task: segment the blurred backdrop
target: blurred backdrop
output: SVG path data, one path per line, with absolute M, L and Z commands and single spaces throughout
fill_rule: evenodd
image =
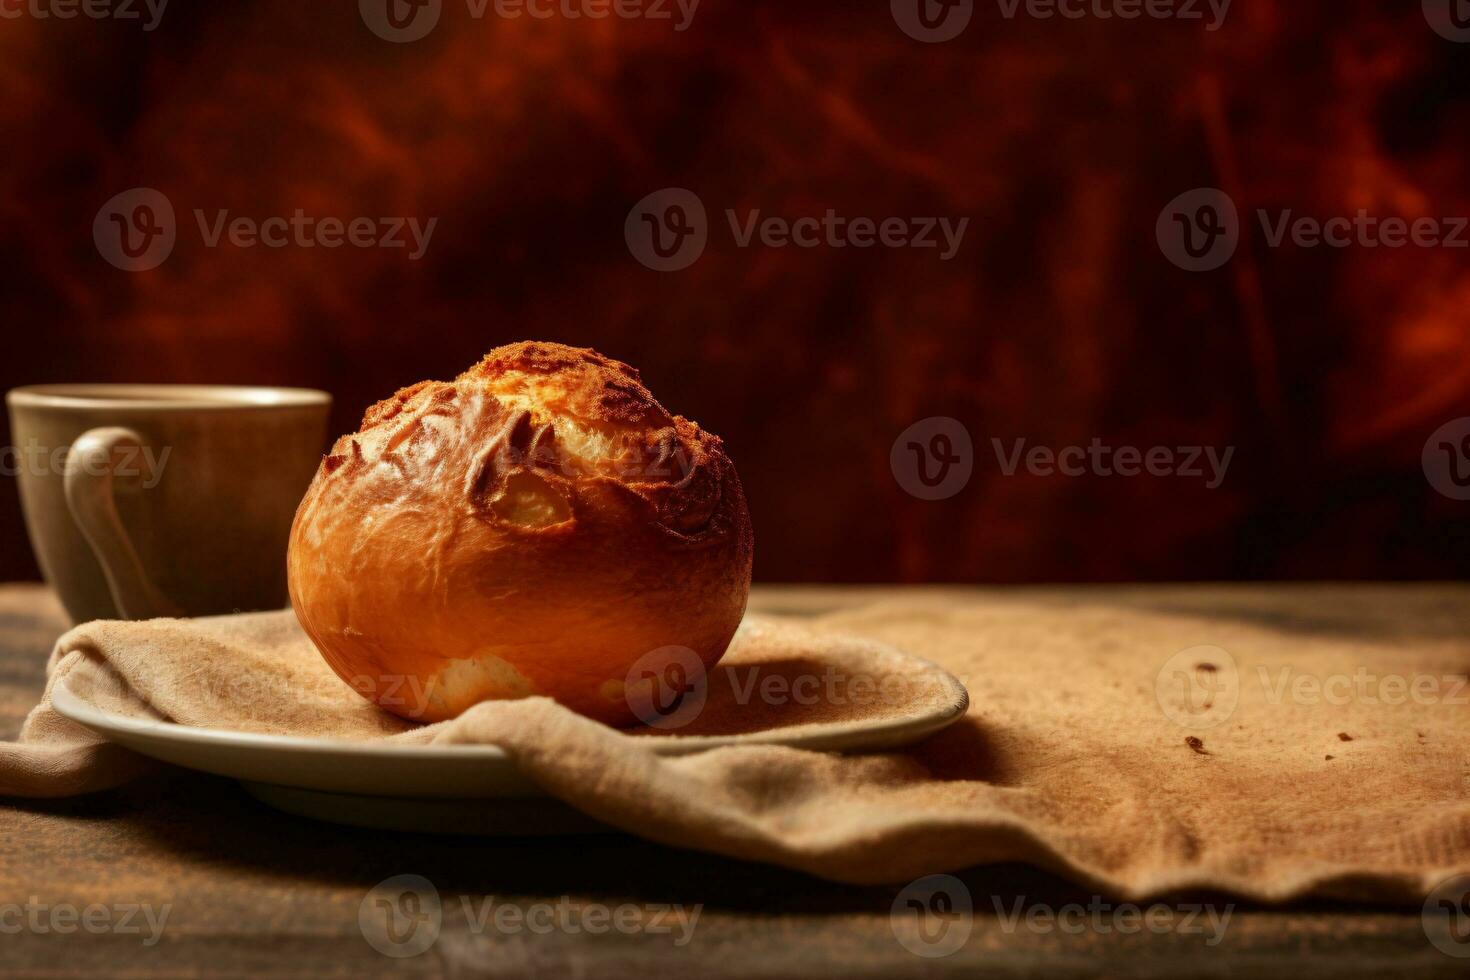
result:
M 688 20 L 670 0 L 672 19 L 508 16 L 466 0 L 442 0 L 433 29 L 415 41 L 384 40 L 427 2 L 398 3 L 385 31 L 365 4 L 259 0 L 171 0 L 155 24 L 57 15 L 45 0 L 0 0 L 1 383 L 112 381 L 267 383 L 321 387 L 336 396 L 334 429 L 353 430 L 367 404 L 421 378 L 451 378 L 494 345 L 531 337 L 589 346 L 637 366 L 662 403 L 725 437 L 751 498 L 759 580 L 1044 581 L 1458 577 L 1470 569 L 1465 503 L 1435 490 L 1420 461 L 1432 432 L 1470 412 L 1470 249 L 1273 246 L 1255 215 L 1470 215 L 1470 47 L 1432 31 L 1418 3 L 1242 0 L 1215 31 L 1200 21 L 1040 18 L 985 0 L 955 38 L 928 44 L 905 32 L 898 0 L 703 0 Z M 1005 471 L 992 439 L 1004 446 L 1234 447 L 1224 479 Z M 957 250 L 739 242 L 749 218 L 823 216 L 969 219 Z M 209 243 L 222 212 L 259 221 L 304 216 L 439 219 L 420 259 L 404 248 Z M 890 468 L 890 450 L 908 427 L 936 415 L 958 419 L 974 440 L 973 472 L 966 486 L 941 501 L 908 494 Z M 1171 260 L 1155 233 L 1171 199 L 1205 186 L 1226 193 L 1241 211 L 1239 248 L 1220 269 L 1190 272 Z M 671 186 L 692 191 L 708 212 L 707 247 L 686 269 L 659 272 L 641 263 L 624 232 L 636 202 Z M 142 186 L 162 193 L 176 212 L 177 242 L 151 271 L 117 269 L 93 238 L 100 208 L 116 195 Z M 12 477 L 0 483 L 0 577 L 35 577 Z

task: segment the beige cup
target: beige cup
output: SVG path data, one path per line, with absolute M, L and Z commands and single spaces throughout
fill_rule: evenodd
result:
M 307 389 L 214 386 L 90 385 L 33 385 L 7 393 L 13 444 L 0 464 L 16 473 L 30 539 L 45 576 L 75 621 L 203 615 L 282 607 L 287 601 L 285 573 L 287 540 L 293 515 L 321 459 L 331 399 L 326 393 Z

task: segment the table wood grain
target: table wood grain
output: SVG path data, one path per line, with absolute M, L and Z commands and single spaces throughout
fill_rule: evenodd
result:
M 1465 976 L 1470 962 L 1445 956 L 1427 942 L 1418 910 L 1307 902 L 1279 908 L 1252 907 L 1225 896 L 1199 895 L 1169 900 L 1234 906 L 1223 940 L 1211 947 L 1196 934 L 1038 931 L 1009 927 L 999 908 L 1093 902 L 1094 896 L 1043 872 L 1015 865 L 959 872 L 975 901 L 972 933 L 961 949 L 945 958 L 920 957 L 900 946 L 889 918 L 899 887 L 862 888 L 830 884 L 802 874 L 664 847 L 617 835 L 532 839 L 484 839 L 379 833 L 290 818 L 255 802 L 229 780 L 174 770 L 119 790 L 61 802 L 0 801 L 0 975 L 23 977 L 294 976 L 563 977 L 783 977 L 816 974 L 854 978 L 920 976 Z M 43 685 L 46 654 L 66 624 L 53 598 L 39 586 L 0 586 L 0 730 L 13 739 Z M 691 940 L 679 946 L 674 935 L 555 929 L 546 934 L 479 928 L 472 915 L 487 899 L 524 910 L 537 906 L 701 906 Z M 443 900 L 442 931 L 426 953 L 392 959 L 371 947 L 359 925 L 359 910 L 375 884 L 404 873 L 431 881 Z M 1088 589 L 1089 596 L 1125 603 L 1252 609 L 1293 599 L 1350 610 L 1354 596 L 1334 587 L 1195 589 Z M 169 907 L 160 940 L 147 946 L 145 933 L 54 931 L 45 917 L 57 908 Z M 800 615 L 878 599 L 903 602 L 914 590 L 792 587 L 758 589 L 755 607 Z M 973 601 L 978 589 L 924 590 L 958 603 Z M 41 928 L 21 918 L 39 908 Z

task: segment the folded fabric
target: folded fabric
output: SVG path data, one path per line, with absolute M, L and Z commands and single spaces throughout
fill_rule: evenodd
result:
M 967 684 L 972 700 L 966 720 L 907 751 L 850 756 L 747 743 L 679 757 L 647 752 L 648 738 L 760 732 L 772 726 L 841 724 L 858 711 L 883 711 L 890 700 L 837 698 L 819 684 L 815 701 L 746 690 L 744 702 L 711 688 L 710 707 L 681 735 L 614 731 L 541 698 L 482 704 L 454 721 L 418 728 L 368 704 L 330 673 L 288 613 L 83 625 L 61 638 L 52 657 L 47 696 L 29 718 L 18 744 L 0 746 L 0 795 L 55 796 L 104 788 L 135 776 L 146 763 L 56 714 L 48 695 L 58 682 L 105 710 L 207 727 L 356 739 L 501 745 L 542 789 L 598 820 L 651 840 L 797 868 L 841 882 L 888 883 L 992 861 L 1034 862 L 1115 896 L 1137 899 L 1168 891 L 1210 887 L 1261 900 L 1281 900 L 1312 892 L 1388 901 L 1419 900 L 1448 875 L 1470 871 L 1470 718 L 1466 705 L 1466 592 L 1448 589 L 1363 592 L 1350 604 L 1334 592 L 1241 593 L 1239 602 L 1192 602 L 1188 593 L 1165 605 L 1060 595 L 961 593 L 856 609 L 808 621 L 750 617 L 725 663 L 734 668 L 764 662 L 787 680 L 846 671 L 906 675 L 916 697 L 941 697 L 912 662 L 886 653 L 888 643 L 946 667 Z M 868 638 L 867 659 L 852 663 L 852 635 Z

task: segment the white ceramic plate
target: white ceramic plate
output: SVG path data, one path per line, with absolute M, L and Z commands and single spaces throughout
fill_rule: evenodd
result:
M 456 833 L 560 833 L 601 828 L 564 805 L 550 799 L 520 773 L 505 752 L 495 746 L 379 744 L 257 734 L 193 727 L 108 713 L 73 694 L 63 681 L 52 690 L 52 704 L 60 714 L 133 751 L 171 764 L 240 780 L 254 796 L 282 810 L 316 818 L 370 827 Z M 686 754 L 734 744 L 775 744 L 822 751 L 871 751 L 891 749 L 914 743 L 960 720 L 966 713 L 969 698 L 959 681 L 935 668 L 946 684 L 953 684 L 954 701 L 943 708 L 924 707 L 905 717 L 840 723 L 758 735 L 671 738 L 647 737 L 648 749 L 660 755 Z

